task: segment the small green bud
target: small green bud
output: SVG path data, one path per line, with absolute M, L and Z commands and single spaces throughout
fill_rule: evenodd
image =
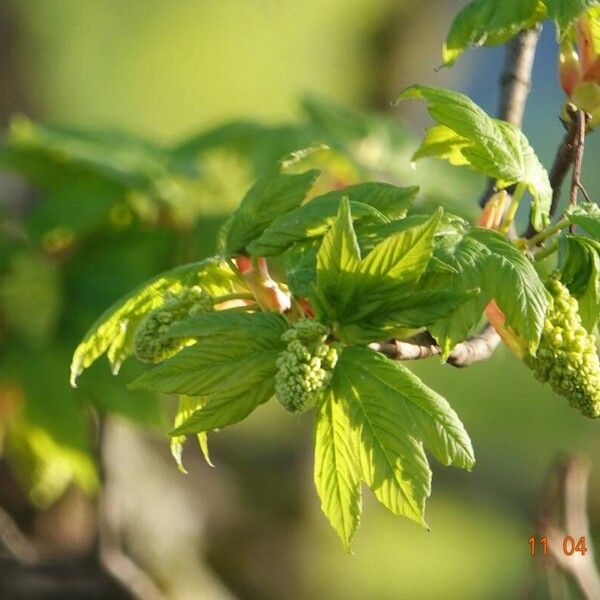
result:
M 168 334 L 172 325 L 188 317 L 214 310 L 211 296 L 199 287 L 195 286 L 183 290 L 175 294 L 171 293 L 167 294 L 162 305 L 147 313 L 140 323 L 135 336 L 135 355 L 140 361 L 153 364 L 161 362 L 169 358 L 194 341 L 190 339 L 171 337 Z

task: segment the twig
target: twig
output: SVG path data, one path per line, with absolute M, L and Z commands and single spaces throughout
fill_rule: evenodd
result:
M 591 600 L 600 598 L 600 576 L 596 568 L 587 513 L 586 502 L 589 473 L 589 463 L 581 458 L 568 457 L 558 460 L 548 478 L 538 516 L 536 526 L 541 536 L 547 537 L 548 541 L 547 548 L 553 564 L 561 571 L 571 576 L 586 599 Z M 568 555 L 563 551 L 563 541 L 566 536 L 571 536 L 576 541 L 583 537 L 587 547 L 585 554 L 578 552 Z M 563 509 L 561 514 L 561 504 Z
M 406 340 L 392 340 L 384 342 L 370 344 L 370 348 L 384 354 L 394 360 L 404 361 L 425 359 L 441 354 L 441 349 L 429 332 L 424 332 Z M 455 346 L 447 359 L 447 363 L 454 367 L 461 368 L 469 366 L 475 363 L 489 359 L 493 351 L 498 345 L 500 338 L 492 326 L 488 325 L 478 334 Z
M 573 164 L 572 179 L 569 200 L 569 206 L 576 206 L 578 192 L 581 185 L 581 176 L 586 128 L 586 116 L 585 112 L 581 110 L 577 110 L 574 115 L 575 129 L 576 134 L 574 139 L 575 145 L 573 152 Z M 569 230 L 571 234 L 575 234 L 575 225 L 571 223 Z
M 475 363 L 487 360 L 490 358 L 501 341 L 499 336 L 491 324 L 487 324 L 479 334 L 470 337 L 465 341 L 456 345 L 453 349 L 448 358 L 447 363 L 454 367 L 461 368 L 468 367 Z
M 578 182 L 578 184 L 577 184 L 580 190 L 584 196 L 587 202 L 591 204 L 592 200 L 589 194 L 585 188 L 581 183 L 582 182 Z
M 427 331 L 405 340 L 399 340 L 393 339 L 389 341 L 372 343 L 369 347 L 374 350 L 385 354 L 388 358 L 401 361 L 429 358 L 440 354 L 441 350 L 433 337 Z

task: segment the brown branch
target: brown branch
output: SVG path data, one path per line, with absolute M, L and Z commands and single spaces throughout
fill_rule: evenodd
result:
M 575 125 L 575 145 L 573 153 L 573 164 L 572 179 L 569 200 L 569 207 L 576 206 L 578 192 L 581 186 L 581 174 L 585 141 L 586 127 L 587 122 L 586 113 L 578 108 L 575 113 L 573 118 Z M 575 225 L 571 224 L 569 228 L 571 234 L 575 234 Z
M 566 108 L 567 112 L 570 117 L 565 126 L 567 130 L 563 139 L 557 150 L 552 166 L 549 173 L 549 179 L 552 190 L 552 198 L 550 210 L 550 219 L 554 216 L 558 207 L 563 183 L 579 152 L 583 153 L 585 133 L 585 126 L 589 118 L 588 115 L 579 111 L 572 104 L 568 104 Z M 533 226 L 530 218 L 528 226 L 523 236 L 528 239 L 532 237 L 537 233 Z M 582 156 L 579 160 L 579 173 L 576 186 L 582 187 L 579 180 Z M 579 112 L 583 114 L 583 126 Z
M 536 525 L 541 536 L 548 537 L 548 555 L 553 562 L 546 567 L 554 566 L 564 573 L 571 576 L 579 588 L 584 598 L 591 600 L 600 598 L 600 576 L 596 568 L 588 519 L 586 503 L 589 473 L 589 463 L 581 458 L 568 457 L 558 460 L 550 474 L 546 483 Z M 584 554 L 578 552 L 568 555 L 563 551 L 563 541 L 566 536 L 571 536 L 576 542 L 583 537 L 588 551 Z

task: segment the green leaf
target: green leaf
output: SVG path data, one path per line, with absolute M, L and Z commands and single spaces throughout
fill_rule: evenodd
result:
M 324 238 L 317 254 L 317 270 L 316 283 L 320 298 L 325 302 L 316 301 L 316 305 L 321 305 L 321 310 L 330 313 L 335 310 L 341 312 L 349 305 L 353 293 L 355 276 L 360 263 L 360 251 L 352 223 L 349 201 L 344 197 L 340 203 L 339 210 L 336 220 Z
M 324 394 L 324 399 L 316 414 L 315 435 L 315 451 L 314 482 L 321 501 L 321 507 L 331 524 L 338 533 L 347 551 L 349 551 L 352 538 L 359 524 L 361 509 L 361 494 L 357 460 L 352 445 L 352 431 L 347 404 L 336 392 L 336 387 L 330 387 Z
M 230 218 L 224 227 L 223 238 L 223 252 L 227 255 L 232 255 L 244 253 L 248 244 L 257 239 L 274 219 L 294 209 L 298 208 L 313 185 L 319 173 L 316 169 L 300 174 L 270 173 L 262 177 L 252 186 L 243 199 L 240 205 Z
M 586 203 L 570 208 L 566 215 L 571 223 L 578 226 L 591 236 L 595 240 L 600 241 L 600 207 L 592 203 Z
M 570 235 L 563 238 L 563 244 L 561 260 L 562 265 L 561 272 L 561 279 L 568 288 L 571 294 L 577 299 L 579 307 L 578 311 L 584 327 L 592 333 L 598 322 L 600 311 L 600 243 L 583 237 Z
M 469 145 L 469 141 L 444 125 L 437 124 L 428 128 L 419 148 L 412 156 L 412 161 L 416 161 L 422 158 L 432 157 L 444 160 L 455 166 L 464 166 L 470 164 L 461 151 Z
M 278 217 L 266 229 L 261 236 L 247 247 L 251 254 L 266 256 L 279 254 L 294 243 L 323 236 L 334 221 L 342 198 L 347 197 L 351 204 L 353 219 L 372 216 L 372 212 L 366 207 L 371 207 L 388 217 L 397 218 L 404 217 L 418 191 L 417 187 L 400 188 L 384 183 L 364 183 L 331 192 L 313 199 L 302 207 Z
M 425 526 L 424 514 L 425 502 L 431 490 L 431 473 L 423 446 L 441 463 L 471 470 L 475 462 L 471 442 L 461 422 L 446 400 L 425 385 L 404 366 L 366 348 L 345 347 L 342 351 L 329 389 L 324 393 L 316 418 L 315 439 L 315 484 L 321 500 L 322 509 L 348 549 L 359 522 L 361 508 L 360 481 L 365 481 L 380 502 L 395 514 L 408 517 Z
M 440 223 L 444 210 L 440 208 L 422 225 L 417 225 L 399 232 L 382 241 L 363 259 L 358 270 L 361 281 L 359 288 L 362 293 L 368 288 L 378 287 L 382 293 L 386 293 L 386 289 L 390 286 L 387 282 L 394 286 L 416 282 L 425 270 L 433 251 L 435 233 Z
M 341 340 L 349 344 L 362 344 L 394 334 L 400 336 L 409 335 L 447 315 L 472 295 L 474 291 L 424 290 L 415 289 L 415 285 L 425 271 L 433 254 L 435 235 L 442 218 L 441 209 L 425 221 L 420 220 L 411 227 L 401 229 L 377 244 L 361 262 L 354 232 L 348 202 L 340 206 L 340 215 L 323 241 L 317 256 L 317 280 L 310 296 L 318 318 L 330 324 Z
M 193 413 L 204 405 L 204 399 L 180 395 L 178 409 L 174 421 L 175 429 L 188 419 Z M 170 450 L 180 472 L 188 474 L 183 464 L 182 456 L 183 446 L 187 438 L 185 435 L 171 437 L 170 444 Z M 205 431 L 197 434 L 198 443 L 206 461 L 210 466 L 214 466 L 211 461 L 208 449 L 207 435 Z
M 295 244 L 285 252 L 285 271 L 288 285 L 294 295 L 303 296 L 309 296 L 316 277 L 316 257 L 320 244 L 320 238 L 314 238 Z M 412 215 L 405 218 L 387 223 L 377 223 L 364 220 L 356 220 L 356 233 L 362 256 L 366 255 L 376 246 L 391 236 L 412 227 L 422 225 L 429 219 L 431 215 Z M 436 237 L 445 237 L 455 234 L 464 227 L 464 221 L 456 216 L 446 213 L 436 233 Z M 453 268 L 437 256 L 436 248 L 427 268 L 437 271 L 453 272 Z
M 402 420 L 406 414 L 397 397 L 391 397 L 387 388 L 382 389 L 378 381 L 363 367 L 371 365 L 371 351 L 355 348 L 346 348 L 342 354 L 336 368 L 333 384 L 337 394 L 342 395 L 348 408 L 352 435 L 351 442 L 356 450 L 360 477 L 371 489 L 379 501 L 396 515 L 405 516 L 426 527 L 424 516 L 425 502 L 431 491 L 431 473 L 421 442 L 409 434 L 410 425 Z M 359 363 L 357 359 L 366 361 L 366 365 Z
M 421 98 L 427 100 L 429 113 L 439 123 L 456 134 L 455 138 L 447 134 L 443 145 L 434 145 L 426 136 L 426 146 L 417 150 L 415 157 L 426 155 L 433 156 L 434 151 L 438 151 L 436 157 L 457 162 L 456 153 L 460 152 L 468 165 L 486 175 L 495 179 L 497 188 L 505 188 L 511 185 L 521 183 L 527 187 L 532 195 L 532 217 L 534 226 L 539 230 L 548 221 L 552 192 L 547 173 L 532 149 L 527 139 L 520 130 L 506 122 L 491 118 L 465 95 L 449 90 L 424 86 L 410 86 L 400 94 L 398 101 L 413 98 Z
M 242 420 L 259 405 L 267 401 L 273 395 L 277 356 L 284 346 L 280 339 L 287 326 L 282 316 L 275 313 L 244 314 L 244 323 L 238 318 L 244 313 L 233 313 L 228 316 L 236 326 L 235 330 L 230 326 L 232 335 L 222 336 L 222 330 L 224 313 L 213 313 L 207 316 L 206 323 L 212 317 L 219 325 L 212 329 L 207 325 L 197 343 L 145 373 L 129 386 L 134 389 L 142 388 L 157 392 L 186 395 L 206 398 L 206 403 L 173 431 L 172 435 L 181 435 L 213 430 Z
M 415 375 L 400 362 L 392 361 L 381 354 L 365 348 L 346 348 L 342 354 L 341 363 L 344 369 L 352 372 L 351 379 L 363 382 L 357 385 L 358 393 L 381 397 L 380 404 L 392 406 L 389 421 L 393 428 L 399 424 L 412 436 L 421 441 L 429 452 L 442 464 L 472 470 L 475 460 L 471 442 L 459 418 L 446 400 L 427 386 Z
M 506 238 L 491 230 L 475 228 L 463 237 L 452 250 L 453 265 L 460 274 L 456 276 L 441 275 L 432 277 L 438 286 L 445 280 L 449 288 L 458 291 L 465 291 L 477 285 L 481 290 L 481 294 L 457 308 L 454 314 L 432 327 L 432 331 L 446 356 L 455 344 L 467 338 L 472 329 L 479 321 L 488 302 L 494 298 L 506 317 L 506 321 L 528 344 L 533 352 L 537 348 L 548 304 L 547 293 L 531 262 Z
M 479 293 L 478 288 L 457 291 L 450 289 L 430 289 L 410 291 L 410 286 L 406 286 L 376 301 L 359 304 L 354 315 L 346 319 L 336 329 L 340 339 L 349 344 L 364 344 L 390 337 L 401 338 L 410 337 L 423 328 L 432 326 L 442 319 L 449 317 L 456 309 Z
M 475 0 L 462 9 L 454 20 L 442 49 L 442 57 L 445 65 L 452 65 L 463 52 L 471 45 L 493 45 L 503 43 L 510 39 L 523 29 L 528 29 L 545 18 L 545 8 L 542 2 L 535 0 L 502 1 L 492 0 Z
M 108 351 L 113 371 L 117 373 L 123 361 L 131 352 L 133 337 L 141 316 L 161 304 L 166 293 L 178 291 L 184 287 L 199 286 L 212 295 L 226 294 L 246 289 L 243 282 L 225 261 L 217 258 L 211 258 L 200 262 L 183 265 L 165 272 L 139 287 L 126 297 L 115 303 L 94 323 L 74 352 L 71 367 L 71 385 L 75 387 L 77 377 L 100 356 Z
M 391 236 L 395 234 L 410 228 L 422 225 L 431 218 L 431 214 L 414 214 L 402 219 L 393 221 L 385 224 L 373 223 L 357 222 L 356 227 L 356 233 L 361 251 L 361 255 L 366 255 L 376 246 Z M 445 212 L 435 234 L 436 239 L 446 239 L 464 231 L 468 224 L 461 218 Z M 437 254 L 438 240 L 434 247 L 434 256 Z M 442 262 L 439 256 L 436 256 L 438 264 Z

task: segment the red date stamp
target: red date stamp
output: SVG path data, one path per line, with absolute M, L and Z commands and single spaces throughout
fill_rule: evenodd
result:
M 588 552 L 585 536 L 577 538 L 568 535 L 563 537 L 562 542 L 562 551 L 564 555 L 571 556 L 577 553 L 583 556 Z M 528 541 L 530 548 L 530 555 L 535 556 L 539 546 L 539 549 L 544 557 L 548 554 L 549 541 L 546 536 L 539 537 L 531 536 Z

